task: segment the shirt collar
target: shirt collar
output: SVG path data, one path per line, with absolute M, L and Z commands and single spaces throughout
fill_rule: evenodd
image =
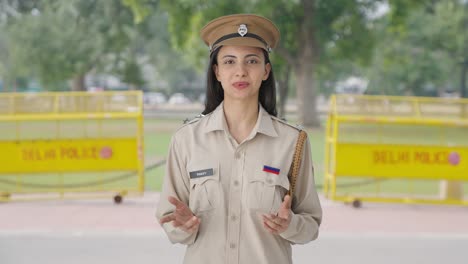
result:
M 219 106 L 209 115 L 205 126 L 204 132 L 206 133 L 219 130 L 225 130 L 227 129 L 227 125 L 225 124 L 225 120 L 223 108 L 223 102 L 221 102 Z
M 273 125 L 272 119 L 268 112 L 260 105 L 259 108 L 259 113 L 258 117 L 257 122 L 252 132 L 253 136 L 257 133 L 261 133 L 270 136 L 275 137 L 279 136 Z M 206 133 L 214 131 L 222 130 L 227 131 L 227 123 L 225 119 L 223 105 L 222 101 L 220 104 L 212 113 L 208 118 L 204 131 Z
M 269 136 L 276 137 L 278 136 L 277 132 L 274 127 L 273 125 L 272 118 L 268 112 L 260 105 L 259 113 L 259 117 L 257 121 L 258 125 L 257 130 L 258 133 L 262 133 Z

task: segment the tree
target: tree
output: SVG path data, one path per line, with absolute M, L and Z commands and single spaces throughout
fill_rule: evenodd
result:
M 463 38 L 467 33 L 463 23 L 464 12 L 462 2 L 455 0 L 448 1 L 435 1 L 420 8 L 414 8 L 406 13 L 406 18 L 394 25 L 390 17 L 383 18 L 378 27 L 380 40 L 375 53 L 375 60 L 369 71 L 369 89 L 371 93 L 388 94 L 436 95 L 444 90 L 454 90 L 458 85 L 458 74 L 461 62 L 465 56 Z
M 73 0 L 67 1 L 51 0 L 47 1 L 36 1 L 29 11 L 20 12 L 10 20 L 8 27 L 11 53 L 17 65 L 21 65 L 22 70 L 38 76 L 42 83 L 49 85 L 61 81 L 71 79 L 73 80 L 72 90 L 84 90 L 84 77 L 91 70 L 96 68 L 111 72 L 128 74 L 125 77 L 127 81 L 133 82 L 125 69 L 140 67 L 132 57 L 135 53 L 131 45 L 136 45 L 131 37 L 140 25 L 135 25 L 132 12 L 120 2 L 104 1 Z M 137 78 L 133 84 L 141 85 L 141 81 Z M 129 67 L 124 65 L 130 63 Z M 155 1 L 145 1 L 151 3 Z
M 188 57 L 174 49 L 171 44 L 171 36 L 168 31 L 168 15 L 159 9 L 146 17 L 144 23 L 148 26 L 147 32 L 153 32 L 154 37 L 148 37 L 144 44 L 143 48 L 149 63 L 155 67 L 155 77 L 159 80 L 164 80 L 166 84 L 165 87 L 156 87 L 156 89 L 169 93 L 181 92 L 187 90 L 189 85 L 196 85 L 202 82 L 204 77 L 192 64 L 187 62 Z M 199 89 L 198 93 L 202 91 L 202 85 L 200 85 Z
M 335 83 L 346 74 L 364 74 L 363 68 L 371 61 L 376 34 L 385 39 L 387 35 L 378 33 L 385 31 L 406 34 L 408 16 L 415 10 L 425 10 L 433 12 L 436 5 L 445 1 L 389 0 L 341 0 L 334 1 L 314 0 L 300 0 L 290 1 L 282 0 L 268 1 L 264 0 L 248 1 L 192 1 L 184 0 L 174 1 L 162 0 L 163 5 L 170 14 L 169 26 L 171 38 L 177 49 L 184 52 L 182 58 L 191 60 L 193 65 L 206 65 L 206 49 L 202 44 L 198 35 L 200 28 L 208 21 L 216 17 L 232 13 L 249 12 L 257 13 L 273 18 L 282 33 L 282 42 L 276 52 L 281 58 L 278 62 L 285 61 L 289 67 L 278 67 L 280 70 L 277 79 L 280 85 L 280 107 L 286 93 L 284 89 L 289 81 L 289 70 L 294 73 L 299 104 L 300 122 L 306 125 L 318 125 L 319 121 L 315 109 L 316 84 L 321 84 L 321 90 L 329 93 Z M 420 70 L 429 76 L 442 71 L 426 66 L 442 60 L 440 54 L 423 53 Z M 385 27 L 377 27 L 373 12 L 377 7 L 388 4 L 389 10 Z M 422 87 L 430 82 L 422 79 L 416 74 L 409 74 L 401 82 L 400 87 Z M 394 65 L 404 65 L 399 68 L 411 73 L 414 67 L 404 68 L 405 62 L 413 53 L 404 51 L 402 56 L 393 56 Z M 381 59 L 399 49 L 397 44 L 392 52 L 387 50 L 391 47 L 385 47 L 375 54 L 383 54 L 386 56 L 376 56 L 375 61 L 384 66 L 393 60 Z M 134 6 L 133 11 L 138 13 L 147 1 L 143 0 L 127 0 Z M 386 72 L 395 79 L 402 74 L 397 72 Z M 398 39 L 404 39 L 401 34 Z M 415 85 L 426 82 L 424 85 Z
M 251 12 L 260 14 L 272 18 L 281 30 L 282 36 L 281 44 L 276 51 L 288 64 L 295 77 L 299 116 L 299 122 L 307 126 L 318 126 L 320 122 L 316 110 L 316 98 L 317 92 L 314 73 L 318 70 L 319 65 L 325 65 L 330 61 L 336 58 L 345 59 L 356 59 L 363 62 L 369 61 L 372 49 L 373 39 L 371 32 L 372 22 L 367 14 L 381 1 L 343 0 L 330 1 L 320 0 L 303 0 L 291 1 L 287 0 L 225 1 L 221 3 L 217 1 L 163 1 L 171 17 L 170 28 L 176 44 L 180 47 L 190 47 L 191 53 L 194 57 L 199 58 L 199 47 L 202 42 L 198 40 L 197 44 L 193 41 L 198 35 L 200 28 L 209 20 L 222 15 L 243 12 L 247 13 Z
M 18 83 L 25 79 L 21 77 L 22 73 L 19 70 L 10 52 L 11 48 L 11 44 L 7 32 L 7 27 L 12 17 L 18 16 L 22 12 L 26 12 L 31 10 L 34 6 L 34 0 L 25 0 L 21 1 L 17 0 L 6 0 L 0 2 L 0 72 L 0 80 L 3 81 L 5 91 L 9 90 L 12 91 L 16 91 Z

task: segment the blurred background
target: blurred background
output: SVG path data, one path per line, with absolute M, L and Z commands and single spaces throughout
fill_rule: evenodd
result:
M 45 256 L 51 260 L 42 263 L 74 263 L 69 256 L 76 256 L 75 263 L 127 263 L 136 259 L 145 264 L 156 258 L 170 262 L 181 261 L 182 247 L 171 248 L 152 217 L 164 174 L 164 163 L 171 135 L 187 120 L 194 118 L 203 110 L 205 82 L 209 51 L 198 35 L 200 30 L 211 19 L 232 13 L 255 13 L 271 18 L 281 31 L 280 45 L 271 55 L 276 80 L 279 116 L 306 127 L 311 142 L 317 187 L 324 205 L 324 239 L 299 250 L 298 263 L 308 263 L 312 254 L 324 263 L 342 263 L 350 260 L 335 253 L 342 252 L 351 259 L 361 259 L 360 263 L 438 263 L 449 259 L 462 264 L 462 249 L 468 245 L 468 215 L 464 207 L 418 207 L 414 205 L 399 205 L 414 194 L 442 198 L 434 203 L 467 204 L 467 131 L 468 101 L 458 99 L 468 97 L 468 0 L 92 0 L 0 0 L 0 263 L 27 263 Z M 457 175 L 449 173 L 429 179 L 418 176 L 421 167 L 409 167 L 416 176 L 401 179 L 381 177 L 382 168 L 370 179 L 343 177 L 338 193 L 354 204 L 353 194 L 361 193 L 380 196 L 395 192 L 400 199 L 393 205 L 367 205 L 358 212 L 324 197 L 337 181 L 325 177 L 334 163 L 334 142 L 376 144 L 383 147 L 377 156 L 387 164 L 408 162 L 410 155 L 386 145 L 423 146 L 417 152 L 426 164 L 439 162 L 439 152 L 451 155 L 439 169 L 451 168 Z M 127 198 L 118 208 L 109 200 L 93 200 L 88 196 L 77 202 L 38 202 L 30 193 L 56 192 L 62 198 L 72 191 L 95 193 L 110 192 L 116 202 L 128 194 L 123 190 L 136 190 L 143 198 Z M 36 171 L 22 171 L 26 166 L 15 166 L 11 161 L 11 150 L 22 144 L 30 151 L 22 156 L 27 161 L 54 159 L 59 155 L 54 149 L 75 140 L 68 150 L 68 163 Z M 83 157 L 117 158 L 120 151 L 133 153 L 126 166 L 97 174 L 73 169 L 71 159 Z M 350 118 L 338 127 L 340 138 L 326 125 L 331 109 Z M 1 203 L 13 193 L 25 193 L 29 203 Z M 391 172 L 400 177 L 406 168 L 396 165 Z M 129 243 L 116 242 L 116 236 L 124 236 Z M 89 162 L 84 164 L 94 169 L 103 164 Z M 31 255 L 23 255 L 26 241 L 32 245 L 26 248 Z M 77 248 L 90 253 L 90 258 L 72 248 Z M 434 167 L 426 166 L 423 171 L 432 174 Z M 358 155 L 341 152 L 344 159 Z M 355 113 L 364 119 L 353 123 Z M 117 166 L 126 163 L 116 158 Z M 96 137 L 106 143 L 94 143 Z M 361 240 L 359 234 L 371 234 Z M 133 258 L 123 254 L 128 249 Z M 51 247 L 61 248 L 52 254 Z M 371 153 L 369 149 L 363 148 L 363 153 Z
M 9 92 L 133 90 L 144 90 L 147 108 L 151 109 L 163 104 L 203 103 L 206 65 L 208 60 L 208 50 L 199 37 L 199 31 L 206 22 L 218 16 L 240 12 L 261 14 L 272 19 L 280 29 L 282 36 L 279 48 L 271 54 L 277 81 L 280 115 L 287 116 L 285 106 L 289 102 L 298 109 L 298 122 L 307 126 L 320 126 L 317 104 L 326 101 L 329 95 L 335 93 L 347 93 L 444 97 L 466 97 L 466 75 L 468 64 L 468 4 L 466 0 L 403 1 L 399 0 L 269 1 L 255 0 L 193 1 L 140 0 L 102 1 L 80 0 L 59 1 L 55 0 L 1 0 L 0 8 L 0 91 Z
M 279 26 L 282 36 L 279 47 L 271 54 L 277 82 L 279 115 L 293 124 L 301 124 L 315 133 L 312 137 L 319 183 L 323 177 L 325 121 L 331 94 L 393 95 L 456 98 L 467 97 L 468 42 L 468 0 L 401 1 L 397 0 L 272 1 L 252 0 L 199 1 L 129 0 L 96 1 L 86 0 L 1 0 L 0 8 L 0 92 L 26 94 L 25 105 L 31 104 L 28 98 L 49 91 L 85 91 L 96 94 L 102 91 L 114 91 L 109 99 L 113 105 L 125 106 L 127 98 L 118 91 L 143 90 L 146 154 L 158 160 L 165 157 L 170 136 L 183 120 L 191 119 L 203 110 L 205 77 L 209 51 L 199 37 L 199 31 L 206 22 L 218 16 L 234 13 L 257 13 L 270 18 Z M 146 183 L 153 190 L 158 188 L 162 172 L 158 169 L 148 172 L 151 180 Z M 11 133 L 15 134 L 17 129 L 11 127 Z M 9 107 L 3 103 L 4 112 Z

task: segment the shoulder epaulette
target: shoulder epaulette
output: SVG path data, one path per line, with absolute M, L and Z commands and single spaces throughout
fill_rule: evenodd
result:
M 272 118 L 286 125 L 296 129 L 300 131 L 305 129 L 304 128 L 302 125 L 293 125 L 287 122 L 285 118 L 281 118 L 273 116 L 272 117 Z
M 196 116 L 191 119 L 186 118 L 184 121 L 183 119 L 183 123 L 184 125 L 194 123 L 198 121 L 206 115 L 200 114 Z

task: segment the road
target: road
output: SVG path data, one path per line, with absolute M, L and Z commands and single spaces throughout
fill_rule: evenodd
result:
M 147 193 L 142 197 L 126 198 L 123 204 L 113 205 L 110 199 L 90 200 L 18 202 L 4 203 L 0 204 L 0 264 L 43 264 L 84 263 L 88 264 L 161 263 L 182 263 L 184 247 L 180 245 L 171 245 L 154 218 L 155 205 L 159 197 L 159 193 Z M 324 219 L 319 239 L 306 245 L 293 245 L 294 264 L 319 263 L 380 264 L 409 263 L 437 264 L 444 263 L 466 263 L 466 250 L 468 246 L 468 211 L 467 207 L 445 206 L 374 204 L 364 204 L 363 208 L 357 209 L 321 198 L 324 211 Z
M 5 264 L 76 264 L 80 263 L 93 264 L 101 264 L 105 263 L 120 264 L 134 263 L 143 264 L 166 263 L 182 263 L 184 247 L 179 245 L 171 245 L 162 232 L 153 232 L 99 232 L 83 233 L 79 232 L 63 233 L 22 233 L 18 232 L 10 233 L 6 232 L 0 233 L 0 263 Z M 466 250 L 468 246 L 468 235 L 409 235 L 400 234 L 396 235 L 382 234 L 363 235 L 338 233 L 334 234 L 325 233 L 316 241 L 306 245 L 298 245 L 293 247 L 294 263 L 299 264 L 319 263 L 338 264 L 346 263 L 369 264 L 373 263 L 388 264 L 420 263 L 429 264 L 452 263 L 466 263 Z

